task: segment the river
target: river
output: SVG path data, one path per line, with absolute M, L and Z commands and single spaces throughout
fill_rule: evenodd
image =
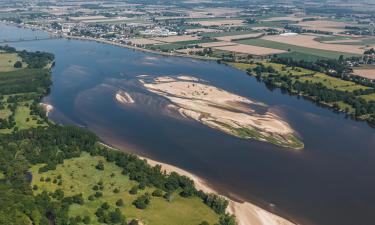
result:
M 19 49 L 46 51 L 54 53 L 57 61 L 52 73 L 53 83 L 50 95 L 43 100 L 53 105 L 55 109 L 50 115 L 51 119 L 58 123 L 73 124 L 84 127 L 94 132 L 105 142 L 126 151 L 180 167 L 206 179 L 209 183 L 222 193 L 233 198 L 257 203 L 265 208 L 307 225 L 372 225 L 375 218 L 375 130 L 363 122 L 354 121 L 324 108 L 319 107 L 308 101 L 284 94 L 277 90 L 272 91 L 242 71 L 214 62 L 186 58 L 162 56 L 94 42 L 62 39 L 9 43 Z M 207 127 L 197 122 L 179 117 L 172 117 L 165 113 L 166 100 L 158 96 L 149 93 L 135 85 L 136 77 L 143 74 L 176 76 L 182 74 L 193 76 L 209 81 L 213 85 L 254 100 L 264 102 L 275 112 L 289 122 L 305 143 L 305 149 L 301 151 L 293 151 L 262 142 L 238 139 Z M 20 34 L 26 37 L 45 36 L 42 32 L 0 25 L 0 39 L 16 40 L 20 38 Z M 114 101 L 114 95 L 120 88 L 134 95 L 137 104 L 133 106 L 124 106 Z M 270 208 L 271 202 L 276 207 Z

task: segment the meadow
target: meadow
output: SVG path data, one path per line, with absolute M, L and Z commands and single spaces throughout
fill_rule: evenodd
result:
M 156 189 L 151 187 L 139 188 L 137 194 L 129 194 L 130 190 L 134 187 L 138 187 L 140 183 L 130 180 L 128 176 L 122 174 L 122 169 L 113 163 L 106 161 L 104 157 L 98 156 L 92 156 L 88 153 L 82 153 L 81 157 L 64 160 L 64 163 L 57 165 L 56 169 L 41 173 L 37 172 L 44 164 L 34 165 L 30 170 L 33 176 L 32 184 L 35 195 L 44 191 L 52 193 L 59 189 L 63 191 L 65 196 L 73 196 L 78 194 L 82 194 L 84 201 L 83 205 L 77 204 L 71 205 L 69 209 L 69 217 L 83 217 L 87 216 L 91 218 L 90 224 L 99 225 L 95 213 L 99 207 L 104 203 L 108 203 L 111 209 L 119 208 L 128 221 L 135 219 L 146 225 L 150 224 L 155 225 L 177 224 L 182 225 L 196 225 L 204 221 L 213 224 L 218 222 L 219 217 L 213 210 L 203 203 L 202 199 L 195 197 L 183 198 L 177 193 L 173 193 L 171 198 L 167 199 L 160 197 L 152 196 L 150 205 L 145 209 L 138 209 L 131 203 L 136 199 L 146 193 L 153 193 Z M 96 192 L 102 192 L 102 197 L 95 197 Z M 96 168 L 100 162 L 104 168 L 100 170 Z M 123 201 L 123 205 L 116 204 L 120 199 Z

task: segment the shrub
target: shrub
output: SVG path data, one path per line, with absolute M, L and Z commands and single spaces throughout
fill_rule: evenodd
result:
M 138 188 L 139 187 L 136 186 L 132 187 L 130 191 L 128 192 L 133 195 L 137 194 L 138 190 Z
M 146 209 L 150 202 L 150 198 L 149 194 L 146 193 L 146 194 L 139 197 L 134 201 L 133 202 L 133 206 L 134 204 L 136 208 L 141 209 Z
M 157 189 L 152 192 L 152 196 L 158 197 L 162 197 L 163 196 L 163 192 L 159 189 Z
M 86 224 L 90 224 L 91 220 L 92 219 L 88 216 L 85 216 L 83 219 L 83 223 Z
M 98 198 L 103 196 L 102 192 L 96 192 L 95 195 L 96 198 Z
M 99 170 L 104 170 L 104 165 L 103 161 L 99 161 L 99 163 L 94 167 Z
M 124 203 L 122 199 L 118 199 L 116 202 L 116 206 L 120 207 L 124 205 Z
M 101 206 L 102 209 L 106 210 L 110 208 L 109 204 L 106 202 L 104 202 Z

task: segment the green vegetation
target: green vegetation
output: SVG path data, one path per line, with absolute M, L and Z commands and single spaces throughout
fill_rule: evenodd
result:
M 246 39 L 248 40 L 235 41 L 238 43 L 257 46 L 277 49 L 289 51 L 292 53 L 297 52 L 299 53 L 299 55 L 287 55 L 289 54 L 283 55 L 286 57 L 290 57 L 292 56 L 294 59 L 309 61 L 314 58 L 316 57 L 320 57 L 332 59 L 337 59 L 342 55 L 345 57 L 350 57 L 359 56 L 355 54 L 354 54 L 339 52 L 323 50 L 303 47 L 277 42 L 267 40 L 259 39 Z M 294 58 L 295 57 L 304 57 L 302 58 Z M 280 55 L 283 56 L 282 54 Z
M 22 60 L 21 57 L 19 57 L 17 53 L 1 53 L 0 51 L 0 72 L 4 72 L 13 71 L 19 68 L 20 67 L 16 68 L 15 65 L 18 61 L 19 64 Z M 21 62 L 21 67 L 26 67 L 26 64 L 23 64 L 23 66 Z
M 225 213 L 228 201 L 221 197 L 196 190 L 193 181 L 176 173 L 166 174 L 162 172 L 160 166 L 151 167 L 147 162 L 135 156 L 110 149 L 98 143 L 98 139 L 94 134 L 76 127 L 54 125 L 48 121 L 42 109 L 38 107 L 39 100 L 47 93 L 50 83 L 50 71 L 43 68 L 49 65 L 52 58 L 50 54 L 24 52 L 20 53 L 3 46 L 2 51 L 11 51 L 22 56 L 23 61 L 27 61 L 28 67 L 17 71 L 0 73 L 1 117 L 0 123 L 2 127 L 1 131 L 10 131 L 0 133 L 0 200 L 0 224 L 15 225 L 45 225 L 49 224 L 64 225 L 89 224 L 137 224 L 137 220 L 150 224 L 181 224 L 192 225 L 207 221 L 211 224 L 224 225 L 235 225 L 234 217 Z M 37 123 L 27 120 L 30 116 L 37 118 Z M 133 195 L 128 192 L 135 187 L 137 191 Z
M 280 88 L 294 94 L 303 95 L 314 101 L 344 112 L 357 118 L 365 120 L 371 124 L 375 123 L 375 87 L 372 82 L 365 82 L 354 77 L 343 75 L 347 69 L 340 61 L 321 60 L 314 63 L 309 63 L 305 61 L 297 61 L 274 58 L 272 62 L 264 62 L 255 64 L 233 63 L 229 64 L 242 70 L 246 70 L 248 73 L 257 77 L 257 79 L 262 80 L 270 88 Z M 327 73 L 319 72 L 321 71 L 327 71 Z M 298 65 L 303 66 L 304 68 L 297 66 Z M 313 70 L 305 68 L 312 68 Z
M 18 56 L 24 61 L 23 65 L 28 67 L 16 69 L 18 70 L 0 72 L 0 133 L 9 133 L 14 131 L 42 126 L 46 126 L 47 122 L 48 122 L 44 112 L 39 105 L 39 101 L 48 91 L 51 83 L 49 70 L 45 67 L 54 59 L 50 54 L 38 52 L 38 53 L 18 52 L 14 49 L 9 47 L 1 47 L 0 49 L 6 52 L 1 54 L 2 55 L 7 54 L 12 56 L 14 60 L 18 60 Z M 8 60 L 10 57 L 0 58 L 0 59 L 0 64 L 4 65 L 7 63 L 1 60 Z
M 204 220 L 208 221 L 211 224 L 218 222 L 218 215 L 207 206 L 198 197 L 184 198 L 176 193 L 173 194 L 173 200 L 169 202 L 160 196 L 156 197 L 149 196 L 150 203 L 146 210 L 140 210 L 132 203 L 147 193 L 152 193 L 159 189 L 148 187 L 138 191 L 137 195 L 132 195 L 128 193 L 131 188 L 138 185 L 138 182 L 129 179 L 129 176 L 122 174 L 122 169 L 114 164 L 106 161 L 104 157 L 98 156 L 92 156 L 87 153 L 82 153 L 81 157 L 65 160 L 62 165 L 57 165 L 55 170 L 48 171 L 43 173 L 37 173 L 44 164 L 37 164 L 30 169 L 33 175 L 32 186 L 36 185 L 39 188 L 33 192 L 38 195 L 44 191 L 53 193 L 60 189 L 64 192 L 64 196 L 72 196 L 83 193 L 84 204 L 72 204 L 69 210 L 69 217 L 86 216 L 91 217 L 91 224 L 100 224 L 97 220 L 95 214 L 96 210 L 104 203 L 108 203 L 110 210 L 119 207 L 123 215 L 129 220 L 136 219 L 141 221 L 146 224 L 198 224 Z M 95 198 L 91 201 L 87 198 L 95 194 L 98 183 L 103 194 L 101 198 Z M 105 170 L 99 171 L 94 167 L 102 161 Z M 123 205 L 117 206 L 119 199 L 123 200 Z M 49 183 L 44 180 L 49 177 L 51 180 Z M 115 189 L 120 191 L 115 193 Z M 52 182 L 57 179 L 57 182 Z

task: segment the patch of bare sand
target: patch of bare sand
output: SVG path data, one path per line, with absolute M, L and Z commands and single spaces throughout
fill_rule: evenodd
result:
M 125 104 L 131 104 L 135 103 L 134 99 L 131 97 L 129 93 L 122 91 L 118 91 L 115 96 L 116 100 L 120 103 Z
M 46 116 L 48 116 L 50 112 L 51 112 L 55 109 L 54 108 L 51 104 L 45 103 L 39 103 L 40 105 L 46 113 Z
M 304 148 L 302 143 L 296 145 L 294 131 L 287 122 L 283 121 L 280 117 L 273 113 L 269 112 L 262 114 L 257 113 L 250 105 L 257 106 L 266 107 L 265 105 L 207 84 L 200 82 L 193 77 L 187 79 L 187 76 L 177 78 L 165 76 L 154 78 L 152 82 L 140 79 L 141 83 L 150 91 L 168 99 L 176 106 L 181 115 L 199 122 L 210 127 L 240 138 L 251 139 L 270 142 L 277 145 L 297 149 Z
M 188 23 L 193 24 L 199 24 L 203 26 L 216 26 L 233 25 L 243 25 L 244 21 L 245 20 L 231 19 L 232 20 L 226 19 L 228 20 L 223 19 L 219 19 L 217 20 L 210 20 L 192 21 Z
M 324 50 L 333 51 L 343 52 L 357 54 L 363 54 L 365 46 L 355 45 L 333 44 L 322 43 L 315 40 L 318 37 L 314 35 L 300 35 L 290 36 L 275 35 L 271 36 L 265 36 L 261 39 L 277 42 L 304 47 Z
M 238 225 L 295 225 L 295 223 L 289 221 L 277 215 L 267 211 L 251 203 L 247 202 L 243 202 L 241 203 L 227 198 L 229 202 L 227 213 L 235 215 Z M 161 163 L 150 159 L 144 158 L 152 166 L 160 165 L 163 171 L 168 172 L 166 173 L 176 172 L 181 175 L 186 176 L 193 180 L 196 188 L 206 193 L 211 193 L 218 194 L 216 190 L 209 185 L 205 180 L 187 171 L 169 164 Z
M 359 76 L 366 78 L 375 80 L 375 68 L 373 69 L 354 69 L 353 74 Z

